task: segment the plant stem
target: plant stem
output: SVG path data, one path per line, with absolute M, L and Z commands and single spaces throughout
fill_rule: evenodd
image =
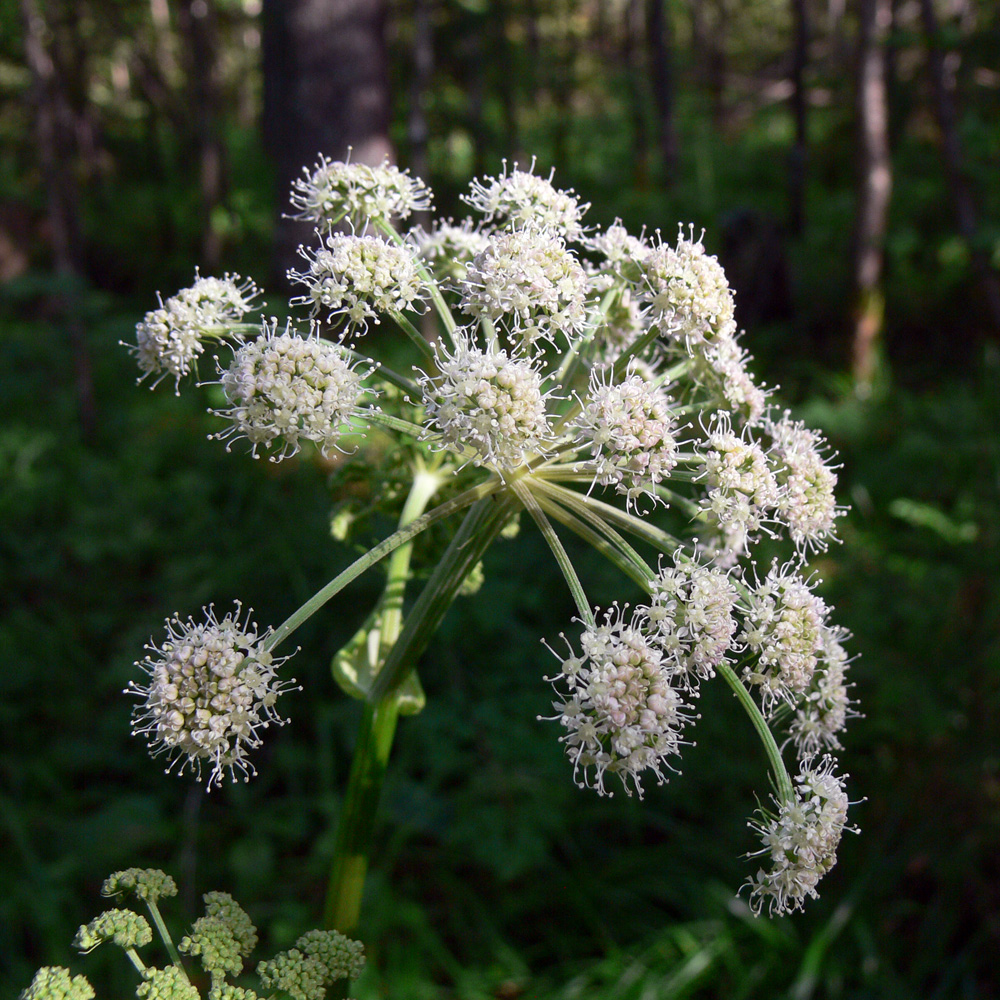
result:
M 324 915 L 324 926 L 349 935 L 357 925 L 376 816 L 399 713 L 399 700 L 391 693 L 378 701 L 365 704 L 347 788 L 340 815 Z M 412 552 L 411 539 L 393 552 L 388 562 L 387 579 L 380 606 L 382 614 L 379 658 L 380 664 L 398 639 L 402 626 L 402 611 Z M 400 516 L 399 528 L 403 529 L 420 517 L 445 477 L 424 467 L 422 463 L 414 469 L 413 483 Z
M 376 815 L 398 717 L 398 703 L 391 696 L 375 705 L 365 702 L 360 729 L 338 827 L 324 914 L 324 927 L 350 935 L 357 926 Z

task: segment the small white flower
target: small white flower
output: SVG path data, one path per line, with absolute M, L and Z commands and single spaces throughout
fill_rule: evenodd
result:
M 799 549 L 825 550 L 834 534 L 836 518 L 844 513 L 837 508 L 835 494 L 837 476 L 822 454 L 824 443 L 822 436 L 799 422 L 792 421 L 787 411 L 779 421 L 766 421 L 765 429 L 772 439 L 770 454 L 777 482 L 782 489 L 782 498 L 778 510 L 779 518 L 789 526 L 791 537 Z
M 431 206 L 431 193 L 423 182 L 385 160 L 378 166 L 336 161 L 321 156 L 316 166 L 294 182 L 291 201 L 298 210 L 297 218 L 322 224 L 334 224 L 345 219 L 358 228 L 371 220 L 405 219 L 413 212 L 428 210 Z
M 662 567 L 651 583 L 651 604 L 643 609 L 649 622 L 650 635 L 668 659 L 676 665 L 679 684 L 692 690 L 699 681 L 713 677 L 716 668 L 725 658 L 731 647 L 737 626 L 733 613 L 739 595 L 727 574 L 717 569 L 681 558 L 679 551 L 672 564 Z
M 720 413 L 715 416 L 703 454 L 701 474 L 706 481 L 707 494 L 700 503 L 713 523 L 724 531 L 741 530 L 751 534 L 757 532 L 779 503 L 781 494 L 764 452 L 759 443 L 752 439 L 746 429 L 741 435 L 733 432 L 729 413 Z
M 717 383 L 725 402 L 736 413 L 740 414 L 748 424 L 753 425 L 759 420 L 765 409 L 767 394 L 754 380 L 746 366 L 748 357 L 739 345 L 733 328 L 727 328 L 710 341 L 701 345 L 701 354 L 707 367 L 711 382 Z
M 206 787 L 221 783 L 226 770 L 235 781 L 237 771 L 247 780 L 255 772 L 246 752 L 262 744 L 260 730 L 285 721 L 274 711 L 278 696 L 295 685 L 295 680 L 281 681 L 276 670 L 288 657 L 275 658 L 263 648 L 270 630 L 261 635 L 249 619 L 241 623 L 242 607 L 238 601 L 234 610 L 218 621 L 212 606 L 205 608 L 206 622 L 197 624 L 191 616 L 184 622 L 176 615 L 166 620 L 167 638 L 160 646 L 148 645 L 149 654 L 136 664 L 150 678 L 146 685 L 131 682 L 125 692 L 142 699 L 133 710 L 133 735 L 145 735 L 153 756 L 166 752 L 171 758 L 168 771 L 180 760 L 179 774 L 190 765 L 200 781 L 203 763 L 210 767 Z
M 612 273 L 618 273 L 623 266 L 639 264 L 646 259 L 653 249 L 644 238 L 631 236 L 618 218 L 614 223 L 605 230 L 596 232 L 583 241 L 586 248 L 600 255 Z
M 839 735 L 845 728 L 847 719 L 858 715 L 853 707 L 845 677 L 850 660 L 842 644 L 849 636 L 846 630 L 827 626 L 822 629 L 818 659 L 810 690 L 799 704 L 789 725 L 789 737 L 803 757 L 822 751 L 841 748 Z
M 435 346 L 438 376 L 421 375 L 418 380 L 422 390 L 429 426 L 439 435 L 443 446 L 461 454 L 470 447 L 476 452 L 475 463 L 490 465 L 502 473 L 520 467 L 531 454 L 546 449 L 552 441 L 542 377 L 533 361 L 510 356 L 500 348 L 481 349 L 474 344 L 468 332 L 461 328 L 455 332 L 455 348 L 450 349 L 440 343 Z
M 156 376 L 153 386 L 169 374 L 176 378 L 176 390 L 181 379 L 191 372 L 199 356 L 203 353 L 205 339 L 222 337 L 230 326 L 240 322 L 245 314 L 256 307 L 253 301 L 260 293 L 253 281 L 244 281 L 237 275 L 226 274 L 223 278 L 202 277 L 197 274 L 194 284 L 164 301 L 160 299 L 160 308 L 148 312 L 136 328 L 137 344 L 127 345 L 136 358 L 142 373 L 140 380 L 150 375 Z
M 310 264 L 307 271 L 289 270 L 290 281 L 307 286 L 307 294 L 292 299 L 290 303 L 310 305 L 313 314 L 343 314 L 353 328 L 360 325 L 369 317 L 378 323 L 380 315 L 415 310 L 420 307 L 424 291 L 423 283 L 416 268 L 412 251 L 377 237 L 335 233 L 327 237 L 319 249 L 300 247 L 300 255 Z
M 416 246 L 420 258 L 427 262 L 438 279 L 459 282 L 464 278 L 468 265 L 476 255 L 485 249 L 489 241 L 488 236 L 475 228 L 471 219 L 466 219 L 458 226 L 449 221 L 436 223 L 428 232 L 417 226 L 409 235 Z
M 749 823 L 762 839 L 763 848 L 749 857 L 770 858 L 770 870 L 762 868 L 743 887 L 750 887 L 750 906 L 757 915 L 766 901 L 772 915 L 792 912 L 802 907 L 807 897 L 817 897 L 816 884 L 836 864 L 836 854 L 844 829 L 854 830 L 846 825 L 849 802 L 844 787 L 845 777 L 834 774 L 836 762 L 831 756 L 825 756 L 816 765 L 811 757 L 802 762 L 800 773 L 795 778 L 794 801 L 777 803 L 778 814 L 762 809 L 759 818 Z
M 811 589 L 808 582 L 789 566 L 779 567 L 774 563 L 763 582 L 750 593 L 748 610 L 740 638 L 751 652 L 758 654 L 755 662 L 744 669 L 744 676 L 749 683 L 759 688 L 765 714 L 770 715 L 781 702 L 793 705 L 810 687 L 822 648 L 826 626 L 827 606 Z
M 591 370 L 589 392 L 577 422 L 579 443 L 591 450 L 595 485 L 614 486 L 618 493 L 625 495 L 629 506 L 641 495 L 657 501 L 656 486 L 666 478 L 677 463 L 677 448 L 670 399 L 663 389 L 648 382 L 630 365 L 622 381 L 611 383 L 611 367 L 598 367 Z
M 568 241 L 579 240 L 583 234 L 581 220 L 590 205 L 581 205 L 573 192 L 557 190 L 550 182 L 555 171 L 551 171 L 548 179 L 533 174 L 534 159 L 528 171 L 519 170 L 516 162 L 508 175 L 506 159 L 499 177 L 488 177 L 482 181 L 475 179 L 471 184 L 471 193 L 462 199 L 472 207 L 483 214 L 487 222 L 496 221 L 499 225 L 520 228 L 529 227 L 552 230 Z
M 270 458 L 279 461 L 298 452 L 302 440 L 313 441 L 327 459 L 337 450 L 344 431 L 358 411 L 364 373 L 352 365 L 340 347 L 313 336 L 304 338 L 288 329 L 278 335 L 276 320 L 264 326 L 263 336 L 240 345 L 229 367 L 222 372 L 221 384 L 231 407 L 214 413 L 231 421 L 231 426 L 214 436 L 218 440 L 246 438 L 256 459 L 259 445 L 269 450 L 277 441 L 282 447 Z
M 487 316 L 491 321 L 505 320 L 523 343 L 529 347 L 541 337 L 552 341 L 557 332 L 572 341 L 586 323 L 587 277 L 580 264 L 556 234 L 531 230 L 519 230 L 494 235 L 468 266 L 460 290 L 462 311 L 472 317 Z
M 642 277 L 636 294 L 647 304 L 650 321 L 660 325 L 665 333 L 692 347 L 730 330 L 734 323 L 734 298 L 723 270 L 716 258 L 707 254 L 701 240 L 694 240 L 693 226 L 689 230 L 690 238 L 686 240 L 682 226 L 676 248 L 663 243 L 653 247 L 641 261 Z
M 628 795 L 634 789 L 642 796 L 641 775 L 650 770 L 661 785 L 666 779 L 662 769 L 672 769 L 667 758 L 680 754 L 682 727 L 692 719 L 690 709 L 672 682 L 673 668 L 656 644 L 645 635 L 645 616 L 639 611 L 628 624 L 616 607 L 608 612 L 602 625 L 586 626 L 581 639 L 582 655 L 577 657 L 570 646 L 568 657 L 557 657 L 563 662 L 560 674 L 548 679 L 563 699 L 554 703 L 558 719 L 567 732 L 560 738 L 574 767 L 574 778 L 580 787 L 591 787 L 603 795 L 605 775 L 617 773 Z

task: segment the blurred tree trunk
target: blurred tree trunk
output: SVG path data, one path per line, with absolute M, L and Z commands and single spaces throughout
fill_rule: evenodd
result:
M 644 67 L 636 45 L 636 38 L 643 34 L 641 0 L 629 0 L 626 15 L 621 56 L 628 94 L 629 115 L 632 126 L 632 153 L 634 186 L 641 191 L 648 189 L 650 146 L 644 104 L 643 81 L 645 77 Z
M 413 15 L 412 74 L 410 85 L 410 104 L 408 120 L 408 136 L 410 147 L 410 167 L 415 175 L 426 180 L 428 173 L 428 154 L 429 126 L 427 118 L 427 100 L 434 64 L 434 44 L 431 16 L 431 0 L 414 0 Z M 425 225 L 430 221 L 428 217 L 415 220 Z
M 302 263 L 296 248 L 314 241 L 311 224 L 285 218 L 292 181 L 316 163 L 319 153 L 342 159 L 352 147 L 351 162 L 377 164 L 393 153 L 388 134 L 390 103 L 388 61 L 384 33 L 386 11 L 385 0 L 264 0 L 264 139 L 274 161 L 278 196 L 273 269 L 273 278 L 280 287 L 287 288 L 286 270 Z
M 861 397 L 870 394 L 877 363 L 877 340 L 883 324 L 884 300 L 882 288 L 883 256 L 892 179 L 888 132 L 888 116 L 885 74 L 885 38 L 891 14 L 889 0 L 860 0 L 856 101 L 858 146 L 857 155 L 858 178 L 855 223 L 854 278 L 856 297 L 852 366 L 856 390 Z
M 978 224 L 976 207 L 971 183 L 966 172 L 964 152 L 958 130 L 956 110 L 946 71 L 938 22 L 931 0 L 920 0 L 920 10 L 928 47 L 928 68 L 934 95 L 936 117 L 941 135 L 942 152 L 959 232 L 969 248 L 973 266 L 979 280 L 994 331 L 1000 331 L 1000 279 L 992 267 L 977 238 Z
M 807 119 L 808 97 L 805 82 L 805 72 L 808 54 L 809 29 L 807 0 L 792 0 L 792 9 L 794 29 L 791 73 L 793 86 L 791 100 L 794 123 L 794 140 L 789 159 L 789 229 L 792 234 L 798 236 L 803 232 L 805 216 L 805 185 L 807 146 Z
M 203 0 L 180 0 L 176 7 L 179 34 L 184 44 L 183 54 L 191 121 L 189 128 L 192 132 L 198 166 L 201 207 L 201 237 L 200 260 L 207 272 L 218 270 L 222 250 L 222 236 L 217 226 L 216 213 L 224 198 L 226 169 L 224 148 L 219 123 L 222 115 L 218 79 L 217 59 L 218 47 L 214 5 Z
M 677 163 L 677 143 L 674 116 L 673 45 L 672 28 L 665 0 L 646 0 L 646 28 L 648 55 L 653 96 L 657 114 L 657 132 L 663 170 L 663 183 L 667 188 L 672 184 Z
M 78 32 L 69 34 L 77 50 L 72 53 L 73 66 L 67 68 L 68 58 L 59 59 L 53 24 L 46 20 L 44 9 L 37 0 L 21 0 L 20 7 L 24 28 L 26 62 L 31 74 L 38 158 L 47 198 L 46 207 L 56 284 L 50 297 L 50 307 L 68 333 L 72 353 L 78 414 L 83 434 L 89 435 L 96 424 L 91 359 L 84 326 L 80 316 L 79 299 L 83 282 L 84 247 L 79 218 L 79 193 L 76 175 L 81 134 L 87 134 L 86 124 L 75 113 L 68 91 L 67 74 L 83 81 L 84 59 Z M 68 16 L 74 20 L 76 11 L 68 11 Z

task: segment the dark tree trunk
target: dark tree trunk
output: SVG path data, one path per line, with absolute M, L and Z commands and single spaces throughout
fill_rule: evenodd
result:
M 882 289 L 883 255 L 892 182 L 891 164 L 888 140 L 888 117 L 885 76 L 885 37 L 890 17 L 889 0 L 861 0 L 859 7 L 859 30 L 856 105 L 858 141 L 858 183 L 856 207 L 854 269 L 856 308 L 852 366 L 857 391 L 861 396 L 870 393 L 877 362 L 877 341 L 882 327 L 884 304 Z
M 805 189 L 807 146 L 807 117 L 808 99 L 805 81 L 805 75 L 808 53 L 809 30 L 807 0 L 792 0 L 794 34 L 791 77 L 793 86 L 791 100 L 794 123 L 794 142 L 790 153 L 789 172 L 789 229 L 793 235 L 801 235 L 804 229 L 805 217 Z
M 928 65 L 934 96 L 936 117 L 941 135 L 942 152 L 959 232 L 969 246 L 973 265 L 979 279 L 994 332 L 1000 331 L 1000 280 L 977 240 L 978 221 L 972 186 L 966 171 L 964 154 L 958 130 L 956 111 L 945 68 L 938 23 L 931 0 L 920 0 L 921 15 L 928 46 Z
M 302 263 L 296 247 L 313 242 L 312 225 L 285 218 L 292 183 L 305 167 L 313 167 L 320 153 L 343 159 L 351 146 L 351 161 L 376 164 L 393 153 L 388 134 L 390 103 L 387 54 L 384 34 L 386 11 L 384 0 L 264 0 L 264 139 L 275 163 L 278 215 L 275 233 L 274 277 L 279 285 L 286 288 L 285 271 Z
M 24 26 L 26 61 L 31 74 L 38 158 L 47 196 L 47 212 L 54 269 L 58 282 L 50 298 L 50 307 L 66 330 L 72 351 L 78 413 L 83 434 L 91 434 L 95 423 L 94 393 L 89 349 L 79 307 L 79 297 L 83 280 L 84 249 L 79 220 L 79 196 L 75 172 L 80 134 L 83 130 L 69 98 L 64 71 L 49 44 L 53 31 L 38 0 L 21 0 L 21 13 Z M 82 59 L 82 51 L 73 55 Z
M 410 167 L 415 175 L 426 180 L 428 173 L 427 149 L 430 131 L 427 116 L 427 98 L 434 66 L 433 31 L 431 17 L 431 0 L 414 0 L 413 17 L 412 77 L 410 85 L 410 106 L 408 120 L 408 136 L 410 147 Z M 425 224 L 430 220 L 423 218 L 415 221 Z
M 646 30 L 650 72 L 653 96 L 657 114 L 657 132 L 663 170 L 663 184 L 668 187 L 672 184 L 677 162 L 677 144 L 674 117 L 673 51 L 672 30 L 668 13 L 665 9 L 665 0 L 646 0 Z
M 225 188 L 225 154 L 220 132 L 221 104 L 217 75 L 217 36 L 214 6 L 204 0 L 180 0 L 177 6 L 179 34 L 184 41 L 187 84 L 192 119 L 191 124 L 199 174 L 202 235 L 200 254 L 202 266 L 210 273 L 218 269 L 222 251 L 222 238 L 215 224 L 215 212 L 223 200 Z
M 645 74 L 636 42 L 643 35 L 642 12 L 639 0 L 629 0 L 623 40 L 622 61 L 628 90 L 629 112 L 632 126 L 634 186 L 642 191 L 648 188 L 650 147 L 644 104 L 644 89 L 642 84 Z

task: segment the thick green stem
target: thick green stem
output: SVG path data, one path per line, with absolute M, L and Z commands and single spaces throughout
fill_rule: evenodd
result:
M 377 811 L 399 712 L 399 701 L 391 694 L 376 703 L 366 703 L 339 822 L 324 915 L 324 926 L 349 935 L 357 925 Z M 379 661 L 383 660 L 398 638 L 402 627 L 402 611 L 412 552 L 412 539 L 392 552 L 387 569 L 387 580 L 380 606 L 381 613 Z M 403 529 L 418 520 L 445 477 L 422 466 L 415 469 L 411 489 L 400 516 L 399 528 Z
M 366 702 L 338 828 L 324 915 L 324 927 L 350 935 L 357 926 L 375 821 L 388 760 L 398 717 L 398 703 L 391 696 L 375 705 Z

